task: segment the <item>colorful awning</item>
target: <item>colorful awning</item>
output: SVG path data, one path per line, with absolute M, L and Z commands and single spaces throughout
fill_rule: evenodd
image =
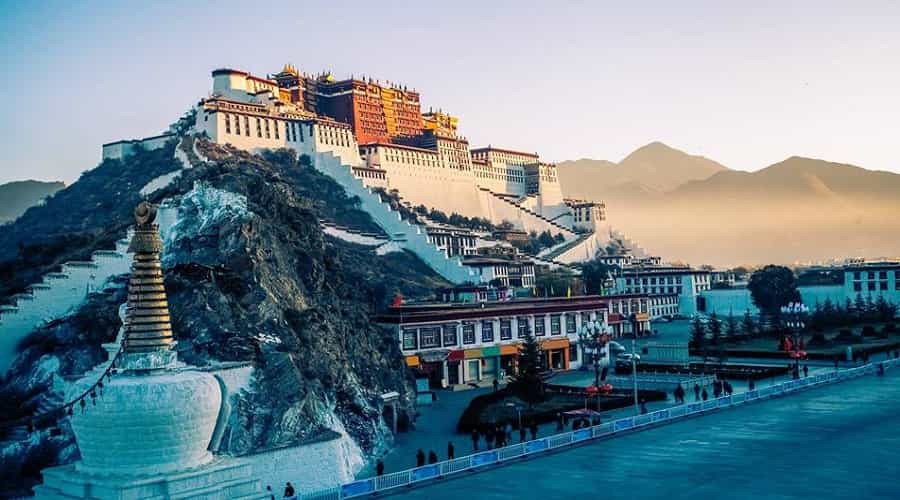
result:
M 468 349 L 464 351 L 464 355 L 465 359 L 474 359 L 483 357 L 482 354 L 482 350 L 480 349 Z
M 568 348 L 570 344 L 569 338 L 562 338 L 560 339 L 555 339 L 547 340 L 541 343 L 541 350 L 548 350 Z
M 502 345 L 500 348 L 500 355 L 517 355 L 519 351 L 519 345 Z
M 482 353 L 482 357 L 489 357 L 500 356 L 500 346 L 494 346 L 486 347 L 481 349 Z
M 465 351 L 463 350 L 454 350 L 449 353 L 448 357 L 448 361 L 459 361 L 465 359 Z

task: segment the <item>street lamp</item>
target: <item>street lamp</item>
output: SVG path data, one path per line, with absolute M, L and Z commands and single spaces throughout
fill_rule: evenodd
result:
M 595 318 L 584 323 L 578 333 L 580 342 L 582 346 L 582 357 L 583 359 L 588 348 L 592 351 L 593 364 L 595 373 L 595 380 L 594 385 L 599 387 L 600 377 L 600 365 L 601 355 L 605 353 L 604 349 L 607 345 L 611 330 L 610 326 L 605 326 Z
M 787 316 L 786 326 L 790 329 L 792 337 L 792 351 L 789 355 L 795 359 L 795 367 L 793 375 L 794 380 L 800 378 L 800 366 L 799 362 L 801 357 L 805 357 L 805 352 L 800 350 L 800 346 L 802 338 L 802 331 L 805 327 L 804 316 L 809 312 L 809 308 L 805 305 L 799 302 L 789 304 L 781 307 L 781 313 Z
M 633 386 L 633 396 L 636 414 L 640 414 L 640 408 L 638 396 L 638 388 L 636 366 L 636 340 L 640 323 L 638 316 L 640 312 L 640 296 L 638 296 L 638 311 L 631 314 L 630 318 L 632 322 L 632 341 L 631 345 L 632 349 L 631 356 Z
M 517 413 L 518 421 L 518 428 L 522 430 L 522 426 L 521 413 L 522 407 L 516 404 L 511 402 L 508 402 L 504 405 L 507 407 L 511 407 L 515 409 Z

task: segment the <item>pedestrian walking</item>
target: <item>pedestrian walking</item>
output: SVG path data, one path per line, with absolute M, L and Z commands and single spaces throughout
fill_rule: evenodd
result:
M 707 391 L 706 388 L 703 388 L 702 391 L 701 396 L 702 394 L 702 400 L 705 401 L 707 400 L 709 396 Z
M 750 379 L 748 383 L 748 390 L 750 391 L 754 391 L 755 389 L 755 384 L 754 380 Z
M 507 422 L 505 427 L 505 431 L 506 437 L 505 442 L 510 445 L 513 441 L 513 435 L 512 437 L 513 427 L 511 423 L 512 422 Z
M 733 394 L 733 388 L 731 384 L 726 380 L 727 381 L 723 381 L 723 388 L 725 395 L 730 396 Z
M 453 460 L 455 457 L 455 450 L 454 446 L 452 442 L 448 442 L 447 451 L 448 460 Z
M 424 451 L 420 448 L 418 450 L 416 454 L 416 461 L 417 467 L 420 467 L 425 465 L 425 461 L 426 459 Z
M 693 390 L 695 394 L 695 400 L 699 401 L 700 399 L 701 389 L 699 385 L 695 383 Z
M 557 414 L 557 425 L 556 430 L 558 431 L 562 431 L 565 427 L 565 423 L 563 414 L 559 411 Z
M 641 398 L 640 405 L 640 413 L 643 415 L 648 413 L 648 411 L 646 405 L 646 401 L 642 399 Z
M 473 446 L 473 451 L 478 451 L 479 437 L 479 433 L 477 429 L 473 427 L 472 431 L 471 432 L 471 438 Z
M 803 371 L 804 377 L 808 377 L 808 371 L 809 373 L 808 365 L 804 365 L 803 367 Z
M 290 482 L 287 482 L 285 487 L 284 494 L 284 498 L 293 498 L 295 494 L 295 492 L 294 488 Z
M 381 477 L 384 473 L 384 464 L 382 460 L 378 459 L 376 463 L 376 475 Z
M 434 450 L 430 450 L 428 456 L 428 463 L 431 464 L 436 464 L 438 461 L 438 457 Z
M 496 448 L 501 448 L 505 446 L 505 433 L 501 425 L 502 424 L 497 424 L 494 431 L 496 443 Z
M 275 500 L 274 493 L 273 493 L 271 485 L 267 485 L 266 488 L 266 493 L 268 496 L 269 500 Z
M 722 384 L 720 381 L 716 380 L 713 384 L 713 393 L 715 398 L 717 398 L 721 396 L 722 390 Z
M 537 439 L 538 431 L 538 426 L 534 420 L 532 420 L 530 427 L 531 438 L 532 440 L 536 440 Z
M 493 388 L 494 392 L 497 392 L 499 389 L 499 381 L 496 377 L 493 381 Z
M 683 404 L 684 402 L 685 392 L 682 386 L 679 384 L 676 388 L 674 392 L 675 399 L 676 403 L 678 403 Z
M 519 433 L 520 443 L 522 443 L 526 441 L 526 430 L 524 425 L 521 425 L 519 429 Z
M 494 439 L 495 437 L 493 428 L 489 427 L 487 430 L 485 437 L 488 451 L 489 450 L 493 449 Z

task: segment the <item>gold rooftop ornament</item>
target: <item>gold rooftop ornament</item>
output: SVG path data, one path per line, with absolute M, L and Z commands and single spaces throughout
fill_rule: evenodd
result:
M 128 249 L 134 256 L 128 287 L 128 296 L 124 328 L 124 352 L 129 353 L 137 353 L 169 350 L 173 343 L 173 335 L 170 322 L 170 317 L 160 261 L 162 246 L 158 225 L 154 223 L 156 216 L 156 206 L 142 201 L 134 210 L 136 226 Z

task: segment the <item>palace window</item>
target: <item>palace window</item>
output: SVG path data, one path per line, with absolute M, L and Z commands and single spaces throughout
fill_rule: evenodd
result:
M 403 350 L 413 350 L 417 348 L 417 329 L 402 329 L 402 346 Z
M 274 136 L 276 140 L 280 139 L 279 134 L 280 123 L 277 119 L 273 122 L 274 126 Z
M 225 133 L 230 135 L 231 131 L 231 126 L 230 115 L 226 114 L 224 115 L 225 123 Z
M 518 337 L 521 338 L 525 337 L 529 332 L 529 322 L 527 317 L 518 317 L 517 319 Z
M 575 313 L 566 314 L 566 333 L 576 333 L 576 317 Z
M 511 323 L 510 319 L 502 319 L 500 322 L 500 340 L 509 340 L 512 338 Z
M 270 127 L 269 120 L 267 119 L 265 119 L 265 136 L 268 140 L 270 137 Z
M 235 134 L 237 135 L 241 135 L 240 121 L 240 117 L 239 115 L 235 115 Z
M 492 321 L 483 321 L 481 331 L 481 339 L 483 343 L 493 342 L 494 338 L 494 326 Z
M 458 343 L 457 330 L 457 326 L 454 324 L 443 325 L 443 346 L 456 346 Z
M 246 136 L 250 136 L 251 135 L 249 123 L 249 117 L 245 116 L 244 119 L 244 128 Z
M 474 323 L 464 323 L 462 327 L 463 344 L 473 344 L 476 342 L 475 331 L 475 327 Z
M 570 362 L 577 362 L 578 360 L 578 345 L 576 344 L 571 344 L 569 347 L 569 354 Z
M 551 335 L 559 335 L 561 332 L 561 320 L 560 315 L 551 315 L 550 320 L 550 331 Z
M 541 315 L 536 315 L 534 318 L 535 323 L 534 330 L 536 336 L 543 336 L 546 334 L 545 329 L 545 316 Z
M 256 118 L 257 132 L 259 138 L 263 137 L 262 136 L 262 129 L 261 122 L 260 118 Z
M 433 348 L 441 346 L 441 327 L 424 327 L 419 329 L 420 335 L 420 340 L 421 348 Z

